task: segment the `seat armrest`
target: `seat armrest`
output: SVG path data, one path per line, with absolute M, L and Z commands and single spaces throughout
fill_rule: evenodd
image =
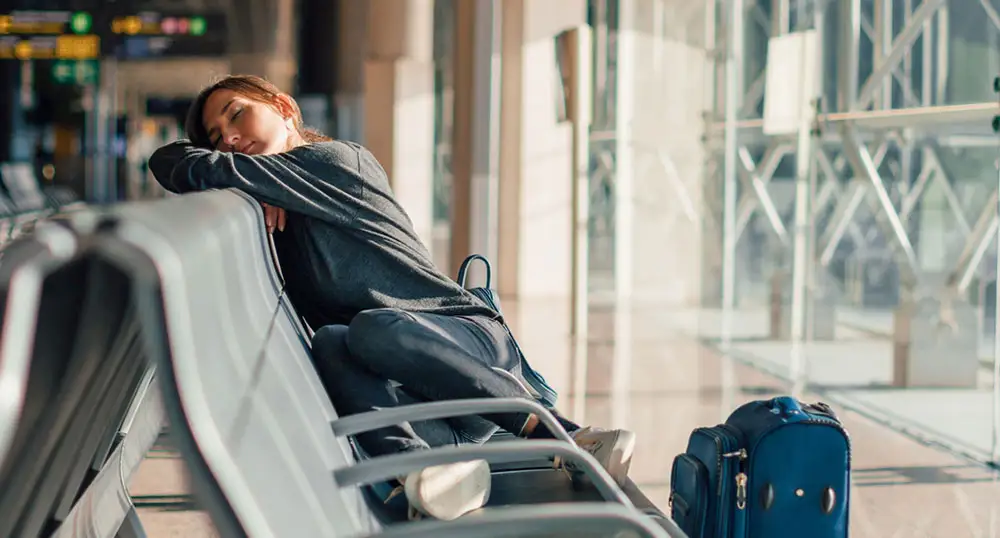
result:
M 450 446 L 377 457 L 335 470 L 334 479 L 340 487 L 377 483 L 404 476 L 411 472 L 428 467 L 466 461 L 483 460 L 492 463 L 504 463 L 551 456 L 555 456 L 575 462 L 582 471 L 587 474 L 603 498 L 632 508 L 633 504 L 627 496 L 615 483 L 606 470 L 602 468 L 593 456 L 573 445 L 558 441 L 533 440 L 522 442 L 500 442 L 481 445 Z
M 662 527 L 641 513 L 623 506 L 598 503 L 555 503 L 543 505 L 496 508 L 489 508 L 453 521 L 443 521 L 431 520 L 394 525 L 377 534 L 373 534 L 368 538 L 511 538 L 527 536 L 573 536 L 584 531 L 597 532 L 607 536 L 630 536 L 687 538 L 681 529 L 671 522 L 668 528 Z M 633 531 L 626 534 L 621 531 Z

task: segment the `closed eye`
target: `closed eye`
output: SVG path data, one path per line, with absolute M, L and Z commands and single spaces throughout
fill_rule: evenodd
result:
M 235 110 L 229 120 L 230 124 L 235 121 L 242 115 L 243 111 L 243 107 L 239 107 L 241 108 Z M 220 134 L 215 140 L 211 142 L 213 147 L 217 149 L 222 150 L 220 146 L 223 142 L 223 138 Z

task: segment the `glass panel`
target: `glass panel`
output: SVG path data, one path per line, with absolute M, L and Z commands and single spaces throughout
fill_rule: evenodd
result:
M 697 254 L 701 261 L 700 300 L 696 309 L 669 303 L 662 317 L 671 330 L 694 338 L 707 349 L 726 352 L 729 362 L 699 361 L 700 401 L 718 403 L 722 420 L 739 403 L 775 393 L 791 393 L 808 400 L 822 399 L 834 405 L 858 432 L 855 480 L 864 503 L 916 498 L 912 481 L 891 479 L 921 473 L 946 474 L 948 468 L 984 471 L 986 463 L 997 463 L 994 423 L 997 419 L 995 359 L 996 289 L 997 140 L 989 121 L 1000 111 L 991 81 L 1000 69 L 1000 0 L 946 1 L 941 9 L 926 12 L 925 0 L 744 0 L 702 3 L 719 39 L 698 41 L 713 52 L 702 71 L 674 56 L 660 55 L 661 69 L 682 69 L 712 81 L 703 102 L 684 101 L 684 93 L 635 94 L 637 116 L 661 114 L 660 121 L 674 121 L 675 132 L 654 142 L 669 152 L 687 135 L 678 118 L 658 106 L 665 95 L 704 112 L 704 167 L 685 169 L 686 177 L 697 177 L 699 236 Z M 769 40 L 779 31 L 819 29 L 822 81 L 820 111 L 801 142 L 796 135 L 764 136 L 761 125 L 767 98 L 759 86 L 767 75 Z M 933 534 L 973 534 L 999 509 L 992 501 L 976 500 L 983 510 L 957 519 L 950 508 L 925 514 Z M 635 155 L 629 169 L 636 199 L 654 199 L 657 189 L 671 189 L 670 173 L 637 168 Z M 733 85 L 740 102 L 734 123 L 735 143 L 726 148 L 726 63 L 729 52 L 739 53 Z M 861 531 L 860 519 L 852 517 L 852 530 L 873 535 L 924 533 L 902 511 Z M 644 44 L 679 48 L 693 42 L 645 29 L 633 43 L 635 61 L 652 71 Z M 806 225 L 796 226 L 797 180 L 808 188 Z M 952 488 L 971 493 L 973 487 L 962 479 L 927 482 L 928 492 Z M 731 259 L 734 308 L 728 310 L 723 279 Z M 796 232 L 804 238 L 805 266 L 794 266 Z M 931 457 L 920 444 L 929 442 L 943 448 L 925 465 L 908 458 Z M 688 229 L 662 227 L 663 245 L 676 245 L 674 236 Z M 680 268 L 666 267 L 661 277 L 687 283 Z M 735 179 L 734 203 L 727 204 L 727 166 Z M 612 197 L 622 179 L 620 145 Z M 675 210 L 674 201 L 655 200 L 663 213 Z M 794 339 L 793 321 L 801 322 L 801 342 Z M 890 54 L 898 60 L 891 70 L 883 68 Z M 882 446 L 895 448 L 891 457 L 878 453 Z M 639 295 L 656 288 L 634 284 Z M 743 16 L 729 19 L 741 3 Z M 705 383 L 718 390 L 707 397 Z M 943 109 L 943 105 L 975 105 Z M 676 85 L 695 86 L 689 79 Z
M 938 31 L 947 28 L 947 38 L 942 44 L 947 61 L 941 62 L 936 66 L 939 72 L 946 72 L 947 86 L 943 100 L 946 104 L 980 103 L 994 100 L 995 96 L 991 90 L 992 79 L 998 68 L 998 27 L 1000 20 L 996 15 L 1000 9 L 1000 0 L 975 0 L 966 2 L 950 2 L 945 16 L 939 15 L 939 20 L 947 19 L 946 23 L 938 22 Z

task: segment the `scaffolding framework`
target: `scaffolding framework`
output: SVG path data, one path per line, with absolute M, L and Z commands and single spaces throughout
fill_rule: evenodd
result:
M 966 252 L 949 272 L 967 287 L 970 271 L 977 267 L 996 228 L 986 216 L 996 211 L 988 204 L 974 221 L 983 225 L 971 227 L 955 192 L 955 183 L 941 157 L 943 149 L 996 147 L 989 125 L 998 107 L 992 102 L 953 104 L 946 103 L 949 51 L 948 20 L 950 5 L 944 0 L 876 0 L 864 2 L 859 0 L 796 2 L 790 0 L 723 2 L 732 13 L 742 13 L 718 33 L 744 44 L 745 26 L 754 25 L 771 37 L 815 27 L 816 15 L 836 10 L 837 21 L 817 29 L 824 33 L 835 32 L 821 40 L 825 47 L 833 47 L 837 68 L 835 93 L 826 93 L 816 121 L 820 131 L 811 160 L 819 172 L 820 184 L 814 202 L 813 216 L 832 205 L 834 214 L 820 240 L 819 260 L 827 266 L 862 204 L 874 210 L 875 224 L 891 244 L 906 287 L 918 286 L 922 274 L 907 226 L 931 183 L 943 193 L 966 242 Z M 730 54 L 717 55 L 720 64 L 733 70 L 716 81 L 718 86 L 733 90 L 735 118 L 727 122 L 725 105 L 707 116 L 706 143 L 715 157 L 709 173 L 731 168 L 740 185 L 730 248 L 736 248 L 753 216 L 761 214 L 778 244 L 790 249 L 791 235 L 767 189 L 783 160 L 797 155 L 794 137 L 764 136 L 759 112 L 764 96 L 765 69 L 759 70 L 748 84 L 742 84 L 749 61 L 729 62 Z M 961 8 L 978 10 L 996 28 L 1000 28 L 1000 18 L 989 0 L 982 0 Z M 872 53 L 871 72 L 863 77 L 859 67 L 863 40 L 869 42 Z M 899 167 L 884 166 L 888 153 L 898 154 Z M 914 56 L 922 61 L 918 77 L 914 77 Z M 727 137 L 736 140 L 735 148 L 726 148 Z M 865 8 L 870 6 L 875 18 L 871 20 Z
M 968 308 L 969 289 L 978 280 L 995 278 L 985 261 L 1000 243 L 996 171 L 989 182 L 963 177 L 955 168 L 956 152 L 996 155 L 997 139 L 990 126 L 998 111 L 998 102 L 952 96 L 953 25 L 956 13 L 984 25 L 994 50 L 1000 34 L 1000 18 L 995 1 L 901 0 L 707 0 L 716 8 L 707 10 L 720 41 L 714 51 L 715 105 L 705 116 L 705 145 L 711 155 L 705 178 L 706 228 L 721 220 L 721 252 L 706 248 L 707 262 L 719 268 L 722 309 L 735 309 L 740 303 L 737 268 L 749 254 L 772 259 L 774 272 L 791 275 L 792 390 L 802 390 L 808 380 L 802 368 L 801 347 L 812 327 L 806 302 L 812 300 L 834 262 L 872 264 L 869 248 L 881 238 L 887 248 L 881 262 L 891 264 L 898 273 L 897 331 L 902 310 L 912 317 L 927 313 L 912 306 L 918 301 L 934 300 L 938 323 L 953 323 L 955 308 Z M 765 70 L 746 44 L 754 38 L 767 39 L 806 29 L 820 33 L 822 62 L 835 81 L 823 86 L 810 134 L 769 136 L 764 133 Z M 1000 369 L 993 360 L 993 462 L 1000 462 Z M 794 177 L 796 188 L 795 202 L 774 199 L 776 182 Z M 766 233 L 766 248 L 748 248 L 751 228 Z M 982 69 L 990 82 L 998 68 L 995 56 Z M 934 220 L 924 214 L 924 205 L 933 191 Z M 962 195 L 968 186 L 986 187 L 971 197 Z M 722 327 L 724 346 L 730 331 Z

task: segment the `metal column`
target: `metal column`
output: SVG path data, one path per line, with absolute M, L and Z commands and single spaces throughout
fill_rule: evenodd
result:
M 994 341 L 994 356 L 992 378 L 992 403 L 993 407 L 991 459 L 994 464 L 1000 463 L 1000 315 L 994 315 L 995 328 Z M 994 222 L 1000 214 L 1000 199 L 997 195 L 1000 191 L 1000 166 L 998 166 L 998 179 L 997 188 L 992 201 L 997 211 Z M 996 236 L 996 246 L 998 254 L 996 261 L 996 278 L 1000 284 L 1000 232 Z M 994 132 L 1000 132 L 1000 114 L 994 118 Z M 994 91 L 1000 95 L 1000 76 L 994 80 Z M 997 305 L 1000 305 L 1000 285 L 997 285 L 994 299 Z
M 572 183 L 571 236 L 572 267 L 571 322 L 570 331 L 573 338 L 572 378 L 574 399 L 573 415 L 578 420 L 583 420 L 585 409 L 583 396 L 586 392 L 587 373 L 588 297 L 588 268 L 589 252 L 588 245 L 589 201 L 590 116 L 593 103 L 591 91 L 591 35 L 589 26 L 579 26 L 558 36 L 557 41 L 566 57 L 567 69 L 562 74 L 564 78 L 564 90 L 568 93 L 566 101 L 568 118 L 572 126 Z
M 803 99 L 796 154 L 796 176 L 795 221 L 792 278 L 791 331 L 792 354 L 789 373 L 793 383 L 793 394 L 800 396 L 807 383 L 803 345 L 806 334 L 806 314 L 807 304 L 813 305 L 816 293 L 810 293 L 809 284 L 813 279 L 810 273 L 814 265 L 815 250 L 811 241 L 814 220 L 811 205 L 813 192 L 814 134 L 818 126 L 814 124 L 819 111 L 818 100 L 822 94 L 821 78 L 815 89 L 816 93 L 810 96 L 802 95 Z M 807 56 L 808 48 L 804 49 L 801 73 L 802 80 L 807 81 L 813 79 L 808 70 L 821 69 L 823 56 L 822 49 L 823 12 L 821 6 L 816 6 L 814 12 L 816 39 L 816 47 L 812 60 Z
M 727 49 L 725 79 L 725 137 L 723 211 L 723 265 L 722 304 L 723 310 L 722 345 L 724 350 L 728 350 L 732 342 L 732 316 L 735 305 L 735 268 L 736 258 L 737 166 L 737 114 L 740 104 L 743 58 L 742 54 L 743 48 L 744 0 L 729 0 L 729 21 L 726 39 Z

